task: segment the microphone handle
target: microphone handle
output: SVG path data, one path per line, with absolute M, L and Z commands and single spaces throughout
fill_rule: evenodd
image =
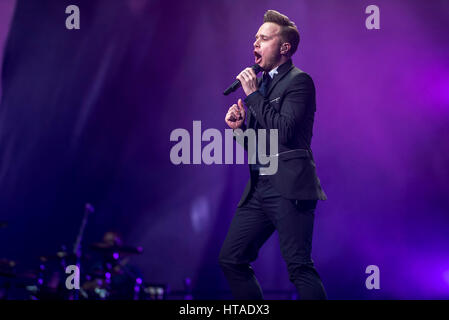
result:
M 236 91 L 241 85 L 241 84 L 240 80 L 237 80 L 223 92 L 224 95 L 228 95 L 232 92 Z
M 224 95 L 228 95 L 232 92 L 236 91 L 241 85 L 241 84 L 240 80 L 237 80 L 223 92 Z M 257 75 L 262 69 L 258 64 L 256 64 L 252 66 L 251 67 Z

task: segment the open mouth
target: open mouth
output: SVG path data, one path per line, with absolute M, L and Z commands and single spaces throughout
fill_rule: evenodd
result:
M 255 59 L 255 63 L 258 64 L 261 62 L 262 56 L 258 53 L 254 51 Z

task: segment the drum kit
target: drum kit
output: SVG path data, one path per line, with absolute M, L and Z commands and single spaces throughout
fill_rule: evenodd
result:
M 54 254 L 39 257 L 34 269 L 25 271 L 19 271 L 21 265 L 15 261 L 7 259 L 0 259 L 0 300 L 121 300 L 161 300 L 166 298 L 166 286 L 162 285 L 155 286 L 144 282 L 140 271 L 134 266 L 129 263 L 130 258 L 143 253 L 142 247 L 123 245 L 120 235 L 116 232 L 109 231 L 105 233 L 101 242 L 93 243 L 87 246 L 81 251 L 81 242 L 89 213 L 93 212 L 93 206 L 86 205 L 85 215 L 77 238 L 72 251 L 63 246 Z M 79 269 L 79 289 L 68 289 L 66 267 L 76 265 Z M 0 229 L 8 224 L 0 222 Z

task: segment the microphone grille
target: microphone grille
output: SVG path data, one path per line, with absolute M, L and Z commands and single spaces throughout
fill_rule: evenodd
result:
M 256 74 L 257 75 L 261 70 L 262 72 L 262 69 L 258 64 L 254 64 L 251 68 L 253 69 Z

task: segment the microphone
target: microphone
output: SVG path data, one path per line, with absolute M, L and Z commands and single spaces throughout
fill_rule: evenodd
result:
M 239 81 L 238 79 L 222 93 L 225 95 L 228 95 L 232 92 L 236 91 L 241 85 L 240 79 Z M 256 75 L 261 71 L 262 71 L 262 69 L 258 64 L 254 64 L 251 68 L 253 69 Z

